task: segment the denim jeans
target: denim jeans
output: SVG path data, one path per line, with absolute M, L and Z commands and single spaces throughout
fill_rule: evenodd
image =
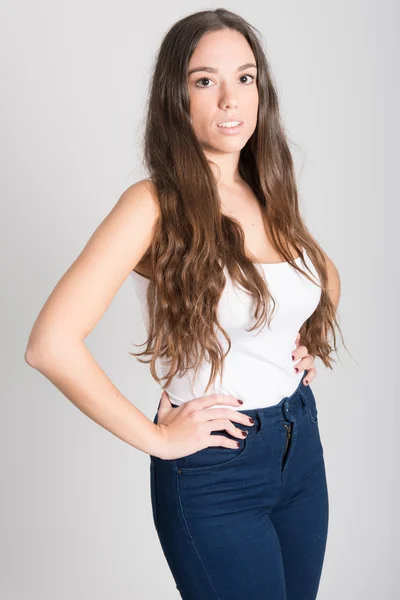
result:
M 322 444 L 320 439 L 316 401 L 310 386 L 303 384 L 306 371 L 292 396 L 283 398 L 277 405 L 264 408 L 238 411 L 254 418 L 256 423 L 249 426 L 234 422 L 235 427 L 249 431 L 248 436 L 241 441 L 238 449 L 212 446 L 181 458 L 166 460 L 150 455 L 150 484 L 153 520 L 161 546 L 178 590 L 183 600 L 239 600 L 247 596 L 253 600 L 316 600 L 324 559 L 328 527 L 328 493 Z M 211 432 L 233 439 L 237 438 L 223 430 Z M 152 422 L 157 423 L 158 409 Z

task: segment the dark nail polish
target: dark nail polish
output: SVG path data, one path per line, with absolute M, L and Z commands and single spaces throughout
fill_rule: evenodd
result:
M 295 360 L 295 356 L 293 354 L 292 357 L 292 361 Z
M 303 382 L 307 385 L 308 384 L 308 380 L 306 380 Z
M 298 367 L 294 367 L 296 368 L 294 369 L 296 373 L 300 370 L 299 369 Z
M 248 434 L 248 432 L 247 431 L 243 431 L 242 429 L 242 434 L 245 438 Z
M 243 402 L 243 401 L 238 399 L 238 401 L 242 406 Z
M 253 418 L 249 418 L 249 421 L 252 423 L 254 423 L 254 419 Z
M 239 440 L 237 443 L 237 447 L 240 447 L 240 443 Z

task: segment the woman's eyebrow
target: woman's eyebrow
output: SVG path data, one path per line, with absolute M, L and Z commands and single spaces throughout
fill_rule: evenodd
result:
M 204 66 L 200 67 L 193 68 L 188 72 L 188 76 L 195 72 L 201 71 L 205 71 L 211 73 L 217 73 L 218 69 L 211 67 Z M 240 66 L 237 68 L 237 72 L 253 67 L 257 69 L 256 65 L 252 63 L 244 63 L 246 64 Z

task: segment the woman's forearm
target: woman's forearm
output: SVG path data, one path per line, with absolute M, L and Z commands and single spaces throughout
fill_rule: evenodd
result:
M 134 447 L 148 454 L 162 457 L 162 441 L 161 436 L 156 425 L 126 398 L 119 391 L 95 360 L 83 342 L 74 342 L 62 340 L 61 343 L 42 345 L 45 349 L 40 351 L 27 349 L 25 358 L 27 363 L 40 372 L 56 386 L 78 409 L 94 421 L 119 438 Z

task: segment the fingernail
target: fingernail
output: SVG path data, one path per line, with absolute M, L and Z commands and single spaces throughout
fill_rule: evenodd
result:
M 296 373 L 300 370 L 298 369 L 300 368 L 296 367 L 294 369 Z
M 304 380 L 305 385 L 309 384 L 308 383 L 308 380 Z
M 293 354 L 292 356 L 292 360 L 295 360 L 295 356 Z
M 238 399 L 237 402 L 238 400 L 239 404 L 241 404 L 242 406 L 243 402 L 243 401 Z

